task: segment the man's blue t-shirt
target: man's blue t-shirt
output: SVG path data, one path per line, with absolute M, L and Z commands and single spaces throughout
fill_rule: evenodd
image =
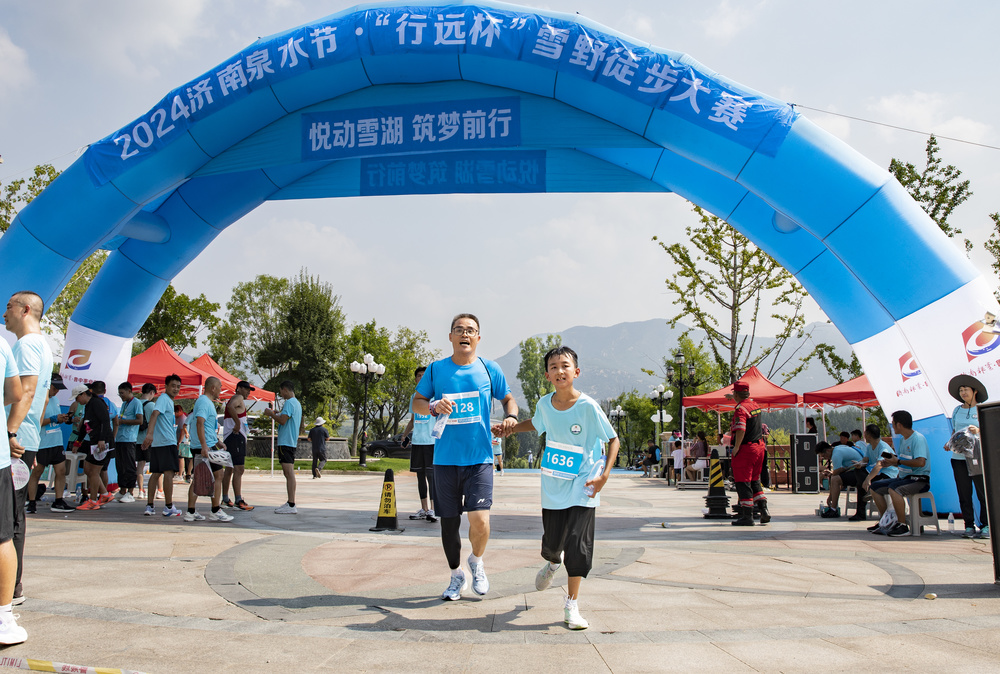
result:
M 870 471 L 874 468 L 874 464 L 882 458 L 882 453 L 887 452 L 894 455 L 896 451 L 883 440 L 879 440 L 878 444 L 873 448 L 866 443 L 864 446 L 868 463 L 868 470 Z M 899 469 L 897 466 L 884 466 L 880 471 L 880 475 L 884 475 L 893 478 L 898 477 Z
M 277 442 L 278 446 L 292 447 L 293 448 L 297 447 L 299 431 L 301 424 L 302 412 L 301 405 L 295 396 L 286 400 L 280 413 L 290 416 L 287 422 L 278 426 L 277 435 Z
M 914 431 L 909 438 L 901 438 L 898 455 L 901 460 L 908 460 L 922 457 L 926 459 L 923 467 L 914 467 L 899 465 L 899 477 L 916 476 L 929 476 L 931 459 L 928 446 L 925 437 L 921 434 Z
M 11 348 L 5 339 L 0 338 L 0 371 L 3 375 L 3 379 L 19 376 L 19 371 Z M 11 459 L 9 451 L 0 451 L 0 469 L 6 468 L 11 465 Z M 6 428 L 7 414 L 7 408 L 0 407 L 0 416 L 2 416 L 3 427 Z
M 155 402 L 153 412 L 159 412 L 153 433 L 152 446 L 161 447 L 178 445 L 176 422 L 174 412 L 174 400 L 168 395 L 162 392 Z
M 416 414 L 413 410 L 413 404 L 414 396 L 411 394 L 410 403 L 410 410 L 413 420 L 413 427 L 411 439 L 411 444 L 416 445 L 435 445 L 435 440 L 431 435 L 431 431 L 433 423 L 433 418 L 429 415 Z
M 133 420 L 142 413 L 142 401 L 137 398 L 133 397 L 128 403 L 124 403 L 120 412 L 121 420 Z M 120 420 L 118 431 L 115 438 L 117 442 L 127 442 L 134 443 L 137 441 L 139 425 L 132 424 L 128 425 L 122 424 Z
M 439 465 L 467 466 L 493 462 L 492 435 L 490 428 L 490 413 L 493 399 L 502 400 L 511 392 L 499 364 L 479 357 L 472 364 L 459 366 L 449 357 L 432 363 L 416 388 L 416 392 L 430 400 L 438 400 L 447 395 L 454 405 L 443 434 L 435 443 L 434 464 Z
M 53 364 L 51 349 L 41 334 L 27 334 L 15 342 L 12 351 L 20 376 L 37 376 L 37 382 L 30 408 L 18 429 L 17 439 L 26 451 L 37 451 L 41 437 L 40 423 L 50 386 Z M 5 409 L 8 418 L 12 407 L 8 405 Z
M 865 457 L 863 450 L 856 449 L 852 446 L 844 445 L 835 445 L 833 449 L 831 457 L 831 465 L 833 469 L 838 469 L 843 468 L 848 470 L 852 469 L 853 465 L 859 462 L 864 461 Z
M 546 445 L 542 458 L 541 497 L 543 509 L 567 509 L 574 506 L 597 507 L 600 503 L 600 493 L 591 499 L 582 492 L 596 462 L 602 458 L 602 444 L 617 436 L 600 406 L 586 394 L 582 394 L 569 410 L 559 411 L 551 404 L 551 398 L 555 394 L 551 393 L 539 399 L 531 423 L 539 434 L 546 433 Z
M 200 418 L 204 420 L 204 436 L 209 450 L 215 449 L 218 441 L 217 430 L 218 426 L 217 411 L 215 405 L 209 397 L 203 394 L 197 399 L 192 412 L 187 421 L 191 450 L 201 449 L 201 444 L 197 429 L 197 420 Z
M 41 426 L 41 436 L 39 449 L 45 449 L 63 446 L 62 424 L 58 423 L 52 424 Z M 61 413 L 61 407 L 57 399 L 53 397 L 49 399 L 44 411 L 43 418 L 50 420 Z

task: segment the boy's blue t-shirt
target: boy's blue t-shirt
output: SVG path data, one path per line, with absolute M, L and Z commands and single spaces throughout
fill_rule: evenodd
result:
M 414 395 L 411 395 L 409 409 L 413 419 L 413 427 L 411 439 L 411 444 L 416 445 L 435 445 L 434 439 L 431 435 L 431 431 L 433 423 L 433 418 L 429 415 L 418 414 L 413 411 L 413 405 Z
M 895 451 L 884 440 L 879 440 L 879 443 L 873 448 L 866 443 L 864 446 L 866 450 L 866 456 L 868 463 L 868 470 L 870 471 L 874 468 L 874 464 L 882 458 L 882 453 L 887 452 L 895 455 Z M 880 475 L 884 475 L 893 478 L 898 477 L 899 469 L 897 466 L 884 466 L 880 471 Z
M 55 424 L 45 425 L 41 427 L 41 436 L 39 449 L 59 447 L 63 447 L 63 441 L 62 424 L 56 423 Z M 57 398 L 53 397 L 48 401 L 43 414 L 43 419 L 51 419 L 62 413 L 60 404 Z
M 543 509 L 560 510 L 575 506 L 596 507 L 600 504 L 600 492 L 593 498 L 588 497 L 582 492 L 596 462 L 602 458 L 602 445 L 617 436 L 600 406 L 586 394 L 582 394 L 570 409 L 563 411 L 557 410 L 550 401 L 554 393 L 549 393 L 538 401 L 532 423 L 538 434 L 546 433 L 546 446 L 542 460 L 541 492 Z M 576 473 L 572 479 L 556 478 L 555 474 Z M 550 464 L 555 469 L 545 470 Z
M 128 403 L 124 403 L 120 412 L 121 420 L 133 420 L 142 413 L 142 401 L 137 398 L 133 397 Z M 125 425 L 120 422 L 116 436 L 116 441 L 135 443 L 138 437 L 138 432 L 139 426 L 133 424 Z
M 850 470 L 853 465 L 865 459 L 864 451 L 856 449 L 852 446 L 842 445 L 837 445 L 832 448 L 831 463 L 833 469 L 837 469 L 842 468 Z
M 901 438 L 898 455 L 901 460 L 908 460 L 922 457 L 926 459 L 923 467 L 899 466 L 899 477 L 916 476 L 929 476 L 931 459 L 928 446 L 925 437 L 921 434 L 914 431 L 909 438 Z
M 161 447 L 178 445 L 176 421 L 174 413 L 174 400 L 168 395 L 162 392 L 155 402 L 153 412 L 160 412 L 155 425 L 152 446 Z
M 50 347 L 42 335 L 31 333 L 15 341 L 12 351 L 20 376 L 37 376 L 37 383 L 29 410 L 18 429 L 18 440 L 26 451 L 36 451 L 39 447 L 41 436 L 40 420 L 46 405 L 45 401 L 49 391 L 53 366 L 53 359 Z M 6 415 L 10 415 L 11 405 L 5 407 Z
M 201 449 L 201 444 L 197 430 L 197 420 L 200 418 L 204 420 L 204 434 L 209 450 L 215 449 L 218 441 L 217 430 L 218 426 L 217 411 L 215 405 L 209 397 L 203 394 L 197 399 L 192 412 L 187 421 L 191 449 Z
M 277 437 L 277 444 L 281 446 L 297 448 L 299 431 L 301 424 L 302 412 L 301 405 L 297 398 L 293 397 L 286 400 L 280 413 L 288 415 L 289 419 L 285 423 L 278 426 Z
M 453 401 L 454 407 L 442 436 L 435 442 L 434 465 L 447 465 L 466 466 L 493 462 L 492 437 L 490 426 L 491 397 L 501 401 L 511 392 L 499 364 L 479 357 L 472 364 L 459 366 L 449 357 L 432 363 L 417 386 L 416 392 L 430 400 L 437 400 L 446 395 Z

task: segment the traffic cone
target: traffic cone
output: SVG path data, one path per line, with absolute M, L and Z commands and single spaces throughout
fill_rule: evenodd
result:
M 392 469 L 386 469 L 376 525 L 369 530 L 373 532 L 394 531 L 403 532 L 403 528 L 398 527 L 396 503 L 394 485 L 394 475 Z
M 732 515 L 728 512 L 729 498 L 725 491 L 722 469 L 717 450 L 713 449 L 710 458 L 710 480 L 708 494 L 705 499 L 708 512 L 703 515 L 708 519 L 732 519 Z

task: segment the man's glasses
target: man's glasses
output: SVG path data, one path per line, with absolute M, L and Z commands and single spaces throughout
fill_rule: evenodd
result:
M 474 336 L 478 333 L 478 329 L 470 327 L 464 327 L 466 328 L 460 327 L 454 327 L 451 331 L 453 335 L 460 336 L 466 335 L 469 336 Z

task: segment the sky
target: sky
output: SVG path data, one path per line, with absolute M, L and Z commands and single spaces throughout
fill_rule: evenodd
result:
M 682 242 L 686 227 L 697 223 L 688 203 L 673 194 L 535 194 L 355 198 L 268 202 L 225 231 L 173 281 L 178 290 L 225 304 L 233 285 L 262 273 L 292 277 L 303 267 L 332 285 L 350 322 L 427 330 L 433 348 L 444 348 L 451 315 L 469 310 L 482 321 L 481 355 L 499 358 L 529 335 L 561 331 L 577 325 L 603 326 L 672 316 L 674 308 L 663 281 L 671 272 L 669 259 L 651 237 Z M 579 14 L 656 46 L 686 53 L 732 80 L 780 99 L 819 110 L 798 110 L 883 168 L 894 156 L 922 167 L 926 136 L 820 112 L 825 111 L 969 141 L 940 140 L 942 161 L 956 165 L 971 182 L 973 195 L 950 220 L 977 244 L 971 260 L 990 278 L 989 259 L 981 249 L 992 225 L 987 215 L 1000 209 L 1000 149 L 1000 138 L 994 113 L 1000 106 L 993 47 L 1000 5 L 986 0 L 947 4 L 919 0 L 814 2 L 802 0 L 547 0 L 531 7 Z M 215 66 L 257 39 L 354 6 L 356 2 L 299 0 L 92 0 L 0 1 L 0 183 L 26 176 L 37 163 L 66 168 L 86 146 L 148 111 L 167 91 Z M 873 264 L 894 264 L 898 250 L 873 251 Z M 807 320 L 826 320 L 821 310 L 810 302 Z

